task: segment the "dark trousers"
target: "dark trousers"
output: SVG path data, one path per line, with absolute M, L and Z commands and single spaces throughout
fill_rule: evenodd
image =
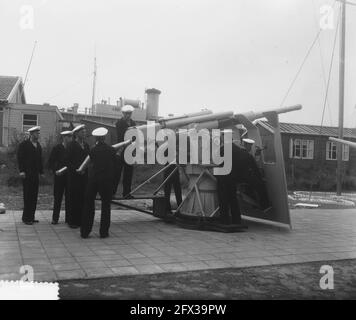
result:
M 266 186 L 261 174 L 260 176 L 259 174 L 254 172 L 248 171 L 236 180 L 237 183 L 244 183 L 248 184 L 248 189 L 251 190 L 249 193 L 254 193 L 256 199 L 259 203 L 262 209 L 264 209 L 268 208 L 271 204 L 269 200 L 268 194 Z
M 181 204 L 182 200 L 182 193 L 179 174 L 178 168 L 165 184 L 164 188 L 164 192 L 165 198 L 167 201 L 168 210 L 171 210 L 171 206 L 170 199 L 172 185 L 174 190 L 176 201 L 178 206 Z M 175 168 L 172 164 L 169 168 L 165 169 L 164 174 L 164 180 L 168 178 L 168 177 L 172 172 Z
M 26 174 L 26 178 L 23 179 L 23 191 L 24 207 L 23 211 L 22 220 L 24 222 L 32 222 L 35 218 L 35 214 L 37 203 L 39 184 L 39 178 L 38 174 L 34 175 L 32 175 Z
M 68 182 L 69 186 L 69 211 L 68 224 L 74 226 L 80 226 L 84 203 L 85 193 L 87 182 L 87 174 L 81 175 L 74 173 L 70 173 Z
M 130 193 L 131 192 L 131 188 L 133 173 L 133 166 L 126 163 L 123 156 L 121 156 L 117 158 L 116 169 L 115 167 L 114 188 L 114 192 L 112 193 L 116 194 L 121 177 L 122 174 L 123 176 L 123 195 L 124 197 Z
M 65 222 L 68 223 L 69 217 L 69 197 L 68 182 L 67 175 L 57 176 L 55 174 L 54 179 L 54 203 L 52 219 L 53 221 L 58 222 L 60 214 L 61 205 L 63 197 L 64 194 L 65 196 Z
M 230 175 L 225 176 L 221 175 L 222 176 L 217 176 L 217 191 L 218 195 L 220 212 L 221 222 L 225 224 L 241 224 L 241 212 L 236 193 L 237 193 L 237 188 L 236 183 Z
M 95 213 L 95 199 L 98 192 L 101 199 L 101 209 L 100 232 L 100 236 L 107 236 L 109 231 L 111 216 L 112 185 L 113 185 L 112 181 L 107 180 L 103 180 L 89 179 L 86 191 L 85 198 L 85 203 L 82 217 L 81 230 L 81 236 L 87 237 L 90 233 L 92 229 L 94 221 Z

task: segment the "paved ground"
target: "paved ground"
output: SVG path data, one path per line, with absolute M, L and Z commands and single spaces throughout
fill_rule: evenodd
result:
M 84 241 L 80 238 L 78 230 L 72 230 L 62 223 L 56 226 L 50 225 L 51 211 L 40 211 L 36 214 L 41 223 L 32 226 L 23 225 L 20 221 L 21 215 L 19 211 L 8 211 L 6 215 L 0 215 L 0 279 L 15 280 L 22 278 L 19 270 L 21 265 L 31 265 L 34 269 L 36 281 L 43 281 L 143 274 L 237 267 L 262 266 L 267 265 L 356 258 L 356 210 L 292 210 L 293 231 L 289 231 L 256 224 L 249 224 L 249 232 L 231 234 L 183 229 L 142 213 L 130 211 L 113 211 L 111 237 L 102 241 L 98 236 L 98 225 L 95 223 L 93 237 Z
M 206 299 L 231 299 L 235 300 L 239 299 L 356 299 L 356 260 L 339 260 L 337 261 L 329 261 L 244 268 L 236 268 L 170 273 L 165 273 L 149 275 L 123 276 L 119 277 L 83 280 L 65 280 L 59 282 L 59 299 L 126 299 L 130 300 L 141 299 L 149 300 Z M 319 271 L 323 265 L 331 266 L 333 270 L 333 288 L 323 290 L 320 286 L 320 280 L 323 275 Z

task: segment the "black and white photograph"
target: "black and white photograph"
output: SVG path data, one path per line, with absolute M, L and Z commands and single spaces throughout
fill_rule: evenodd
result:
M 356 0 L 0 0 L 0 300 L 117 300 L 123 318 L 169 319 L 189 316 L 219 319 L 235 316 L 240 308 L 235 303 L 242 300 L 354 300 L 356 296 L 356 85 Z

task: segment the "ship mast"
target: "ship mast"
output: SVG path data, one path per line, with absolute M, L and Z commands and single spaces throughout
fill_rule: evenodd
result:
M 94 65 L 93 78 L 92 95 L 91 112 L 93 114 L 95 114 L 95 102 L 96 84 L 97 68 L 96 57 L 96 53 L 95 51 L 94 60 Z

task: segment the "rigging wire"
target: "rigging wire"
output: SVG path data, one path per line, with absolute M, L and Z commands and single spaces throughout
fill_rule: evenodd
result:
M 322 50 L 321 40 L 319 36 L 318 41 L 318 43 L 320 59 L 322 72 L 323 79 L 324 89 L 327 90 L 327 81 L 325 68 L 324 61 L 325 60 L 324 57 Z M 329 118 L 331 126 L 333 126 L 333 122 L 332 117 L 330 103 L 329 99 L 327 99 L 327 105 Z M 315 14 L 317 10 L 315 0 L 313 0 L 312 3 L 313 8 L 314 12 L 314 21 L 316 25 L 317 26 L 318 26 L 318 22 L 316 14 Z
M 337 22 L 334 39 L 333 48 L 330 63 L 328 78 L 325 96 L 324 101 L 323 109 L 320 127 L 320 134 L 321 134 L 323 126 L 324 119 L 326 106 L 327 105 L 328 95 L 330 84 L 331 75 L 332 71 L 333 64 L 335 52 L 338 32 L 340 20 L 340 14 L 337 18 Z
M 319 30 L 316 35 L 303 60 L 300 66 L 287 91 L 283 98 L 281 103 L 280 106 L 281 107 L 283 106 L 293 87 L 306 62 L 310 54 L 320 35 L 322 31 L 322 28 L 319 28 Z M 333 5 L 333 9 L 335 7 L 337 0 L 335 0 Z

